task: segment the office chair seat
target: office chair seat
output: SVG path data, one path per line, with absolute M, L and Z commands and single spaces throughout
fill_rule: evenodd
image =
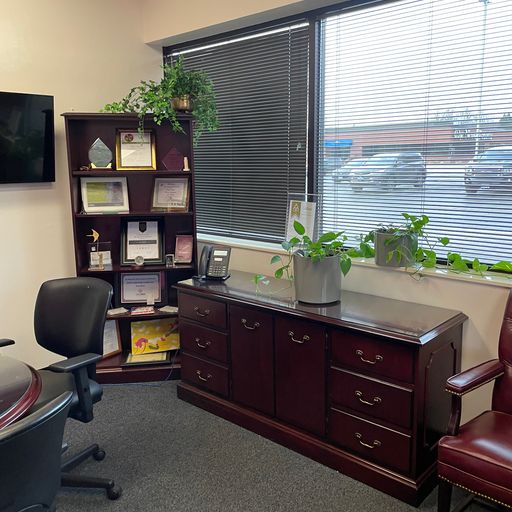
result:
M 75 386 L 75 382 L 73 374 L 67 373 L 58 373 L 48 370 L 39 370 L 39 374 L 42 380 L 42 387 L 40 395 L 32 409 L 37 409 L 43 406 L 57 396 L 66 391 L 71 391 L 73 394 L 71 402 L 71 408 L 68 416 L 79 419 L 80 416 L 79 401 Z M 89 380 L 92 402 L 95 403 L 100 401 L 102 397 L 103 391 L 102 387 L 95 380 Z
M 475 491 L 482 496 L 492 496 L 495 500 L 512 506 L 512 491 L 509 486 L 512 481 L 512 415 L 497 411 L 487 411 L 460 427 L 458 436 L 444 436 L 439 442 L 439 454 L 438 467 L 440 476 L 449 481 L 455 481 L 462 486 Z

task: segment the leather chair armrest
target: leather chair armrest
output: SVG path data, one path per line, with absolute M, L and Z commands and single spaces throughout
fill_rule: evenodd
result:
M 3 338 L 5 339 L 0 339 L 0 347 L 4 347 L 15 344 L 15 341 L 11 339 L 7 339 Z
M 82 355 L 73 357 L 50 365 L 48 369 L 52 371 L 61 373 L 64 372 L 72 372 L 90 365 L 93 364 L 102 358 L 100 354 L 88 353 Z
M 462 395 L 479 387 L 495 379 L 503 374 L 505 369 L 503 363 L 496 359 L 494 359 L 450 377 L 447 381 L 445 390 L 456 395 Z

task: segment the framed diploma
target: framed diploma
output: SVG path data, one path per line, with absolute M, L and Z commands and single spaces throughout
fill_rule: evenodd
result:
M 106 320 L 104 328 L 103 345 L 103 357 L 105 358 L 121 353 L 122 349 L 120 335 L 118 327 L 117 320 Z
M 119 300 L 119 305 L 133 304 L 147 304 L 154 305 L 164 303 L 165 287 L 164 278 L 160 272 L 140 272 L 138 273 L 120 273 Z
M 130 265 L 135 264 L 139 266 L 149 264 L 164 264 L 163 241 L 163 231 L 161 225 L 158 220 L 127 220 L 123 219 L 121 234 L 121 265 Z
M 193 235 L 177 235 L 176 237 L 175 252 L 174 263 L 179 264 L 188 263 L 192 263 L 193 247 Z
M 173 178 L 155 178 L 153 192 L 152 211 L 188 211 L 189 197 L 189 177 L 175 177 Z
M 152 131 L 143 131 L 142 133 L 136 130 L 118 130 L 116 141 L 116 170 L 156 170 L 156 155 L 154 135 Z

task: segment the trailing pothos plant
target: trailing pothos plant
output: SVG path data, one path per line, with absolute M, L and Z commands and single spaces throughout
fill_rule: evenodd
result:
M 344 245 L 347 238 L 343 231 L 335 232 L 328 232 L 323 234 L 315 241 L 305 234 L 305 228 L 300 222 L 294 221 L 294 229 L 297 235 L 286 241 L 283 241 L 281 245 L 286 252 L 286 256 L 276 255 L 271 258 L 271 264 L 277 264 L 281 265 L 274 271 L 274 276 L 279 279 L 285 277 L 288 279 L 293 279 L 291 272 L 291 265 L 294 253 L 306 258 L 310 258 L 315 262 L 320 261 L 325 258 L 331 256 L 337 256 L 339 259 L 340 269 L 343 275 L 347 275 L 351 267 L 351 259 Z

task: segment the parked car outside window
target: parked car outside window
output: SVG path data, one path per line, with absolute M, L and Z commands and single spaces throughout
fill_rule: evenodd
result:
M 421 153 L 415 152 L 403 152 L 399 153 L 379 153 L 372 156 L 362 165 L 351 170 L 349 174 L 348 180 L 352 188 L 356 192 L 360 191 L 364 188 L 376 188 L 379 190 L 390 190 L 400 185 L 411 185 L 419 187 L 425 183 L 426 177 L 426 165 Z
M 365 164 L 367 160 L 366 158 L 357 158 L 348 161 L 342 166 L 336 169 L 332 172 L 333 181 L 340 182 L 348 179 L 351 171 L 356 169 L 358 167 Z
M 464 178 L 466 193 L 476 193 L 482 187 L 489 187 L 498 186 L 506 184 L 512 184 L 512 146 L 496 146 L 488 149 L 471 160 L 465 169 L 465 173 Z

